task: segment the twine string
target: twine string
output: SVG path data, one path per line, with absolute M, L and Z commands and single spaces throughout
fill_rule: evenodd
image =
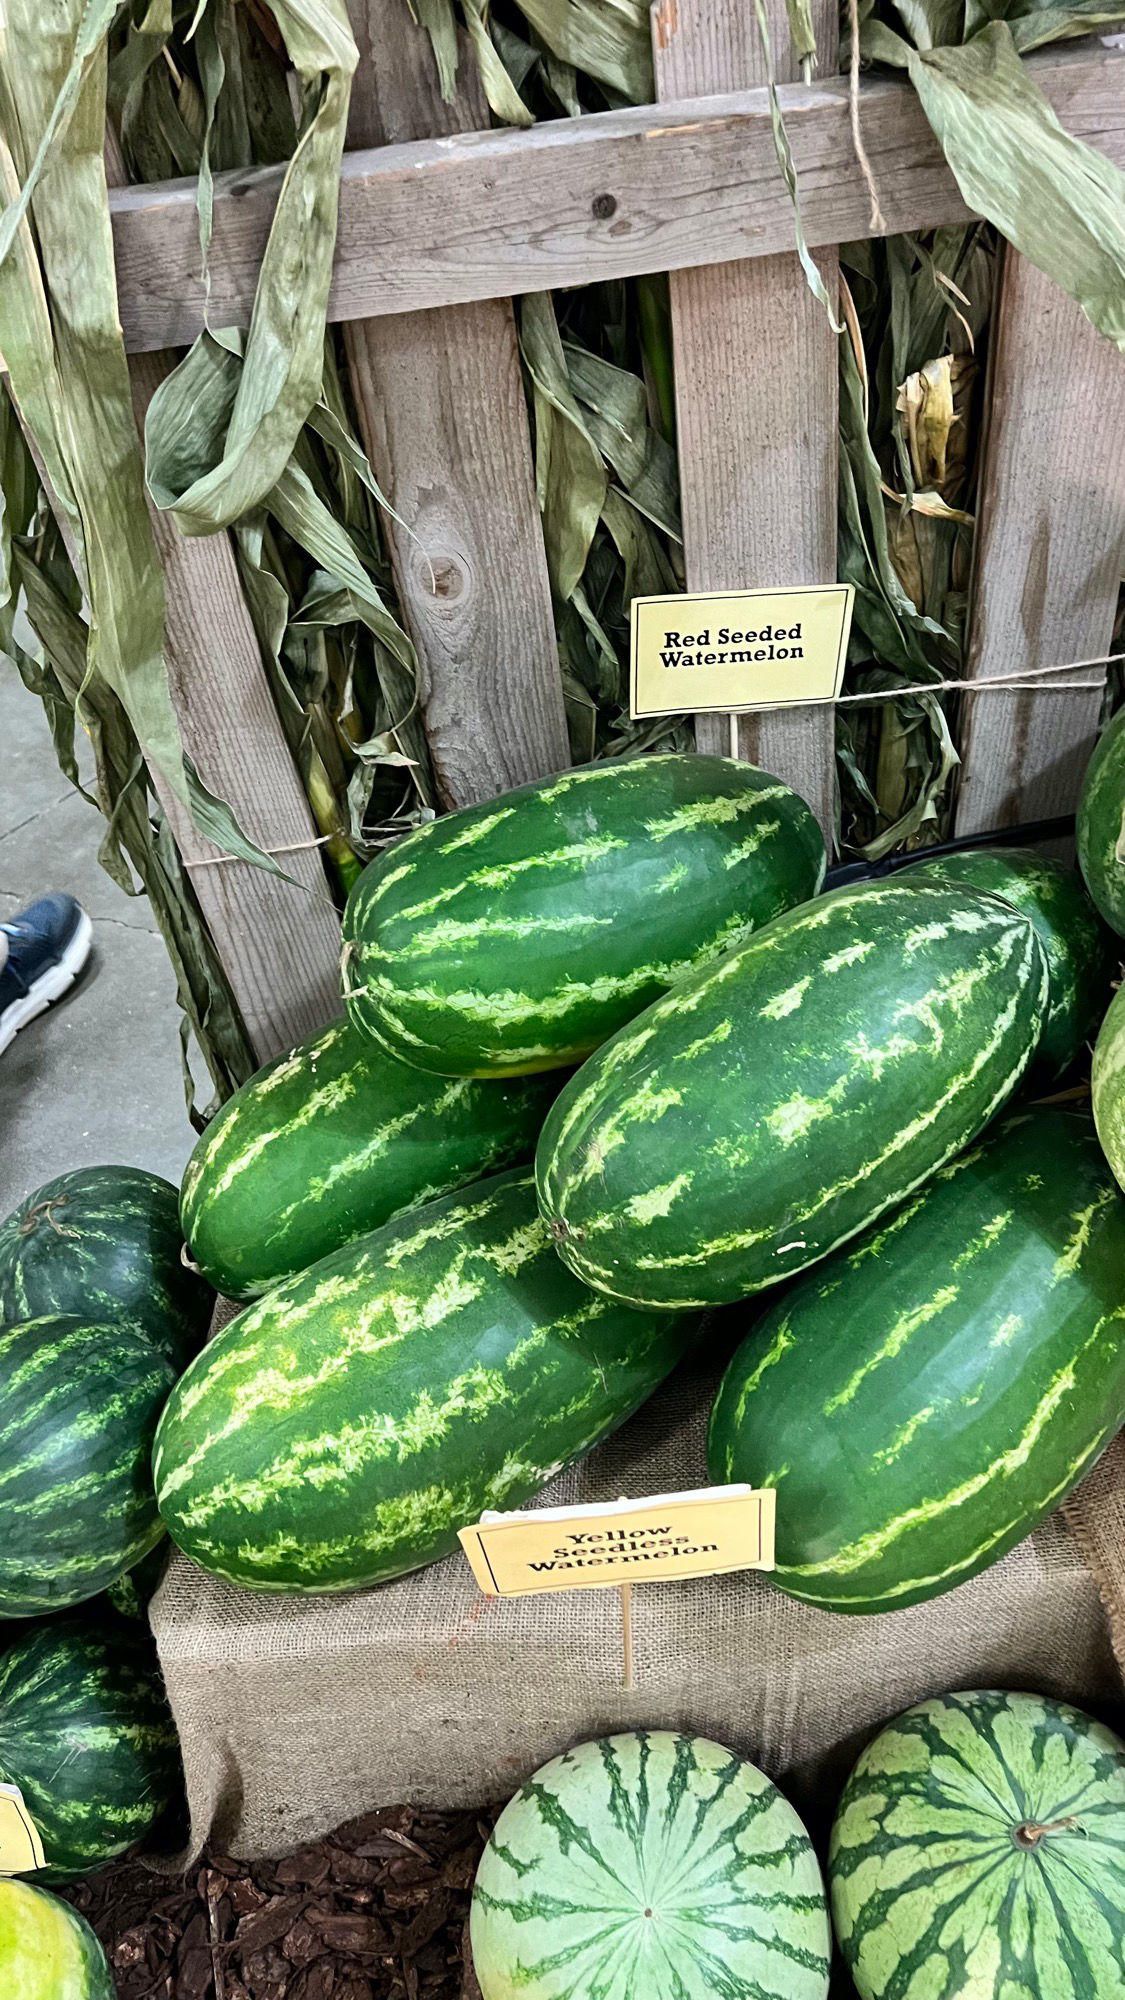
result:
M 754 705 L 753 711 L 730 710 L 731 755 L 738 755 L 737 716 L 741 713 L 783 709 L 880 703 L 906 697 L 919 698 L 926 695 L 955 691 L 968 696 L 1003 693 L 1033 692 L 1047 694 L 1064 694 L 1081 690 L 1099 691 L 1104 688 L 1105 678 L 1051 683 L 1048 677 L 1074 673 L 1088 668 L 1103 667 L 1125 660 L 1125 652 L 1115 652 L 1059 664 L 1015 670 L 1011 673 L 974 679 L 952 678 L 902 684 L 885 689 L 835 695 L 809 697 L 798 701 Z M 333 836 L 325 834 L 314 839 L 262 849 L 272 857 L 311 850 L 325 845 Z M 215 855 L 186 861 L 189 868 L 217 867 L 238 863 L 241 856 Z

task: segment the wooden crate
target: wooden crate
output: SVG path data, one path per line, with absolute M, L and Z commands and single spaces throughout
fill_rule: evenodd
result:
M 659 104 L 513 130 L 489 130 L 480 99 L 442 104 L 428 44 L 400 0 L 348 0 L 361 55 L 344 166 L 331 319 L 342 324 L 360 423 L 377 478 L 411 533 L 385 522 L 404 618 L 418 651 L 427 734 L 444 803 L 463 805 L 568 762 L 552 613 L 517 352 L 511 295 L 654 271 L 670 271 L 688 587 L 714 589 L 827 581 L 836 578 L 836 344 L 793 255 L 793 217 L 775 159 L 757 41 L 743 0 L 657 0 L 652 19 Z M 973 679 L 1107 653 L 1125 561 L 1125 360 L 1037 270 L 1009 251 L 996 310 L 966 672 Z M 309 840 L 310 819 L 256 656 L 225 536 L 208 553 L 163 527 L 175 693 L 188 748 L 260 842 L 275 847 Z M 335 1002 L 339 931 L 308 852 L 295 889 L 238 862 L 220 865 L 181 817 L 175 829 L 260 1057 L 323 1021 Z M 966 832 L 1071 810 L 1098 719 L 1100 693 L 1087 687 L 1064 695 L 1028 690 L 965 700 L 957 828 Z M 116 188 L 111 196 L 123 328 L 140 398 L 205 321 L 193 186 Z M 845 80 L 780 88 L 802 192 L 806 233 L 831 281 L 837 243 L 871 235 L 869 195 L 852 147 Z M 863 85 L 861 120 L 889 234 L 970 219 L 910 85 L 881 79 Z M 213 324 L 247 324 L 281 169 L 216 181 L 209 312 Z M 1030 58 L 1037 79 L 1068 128 L 1125 166 L 1125 53 L 1088 42 Z M 744 718 L 739 749 L 796 785 L 830 828 L 834 779 L 832 710 Z M 768 0 L 779 74 L 791 76 L 783 0 Z M 836 0 L 816 0 L 822 49 L 833 46 Z M 698 737 L 710 747 L 716 718 L 702 718 Z M 210 584 L 199 594 L 195 571 L 210 560 Z

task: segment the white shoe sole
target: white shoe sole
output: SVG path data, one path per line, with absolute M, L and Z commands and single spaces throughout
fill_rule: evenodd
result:
M 82 910 L 75 932 L 58 963 L 47 968 L 33 984 L 26 996 L 10 1005 L 0 1022 L 0 1056 L 8 1049 L 19 1031 L 71 988 L 89 958 L 92 944 L 92 923 L 86 912 Z

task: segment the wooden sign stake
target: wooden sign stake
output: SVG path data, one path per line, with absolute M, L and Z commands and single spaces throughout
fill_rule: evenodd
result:
M 620 1596 L 622 1619 L 623 1661 L 623 1685 L 626 1690 L 631 1690 L 635 1687 L 632 1614 L 632 1582 L 623 1582 L 620 1586 Z

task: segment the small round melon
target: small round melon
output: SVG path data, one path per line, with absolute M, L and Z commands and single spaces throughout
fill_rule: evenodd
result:
M 707 1739 L 669 1732 L 637 1730 L 581 1745 L 540 1768 L 505 1809 L 481 1858 L 470 1913 L 472 1955 L 484 2000 L 689 2000 L 744 1995 L 760 2000 L 824 2000 L 828 1992 L 830 1935 L 823 1883 L 810 1841 L 795 1811 L 761 1770 Z
M 0 1878 L 0 1994 L 7 2000 L 114 2000 L 114 1987 L 106 1957 L 91 1928 L 79 1914 L 52 1894 L 19 1879 Z

